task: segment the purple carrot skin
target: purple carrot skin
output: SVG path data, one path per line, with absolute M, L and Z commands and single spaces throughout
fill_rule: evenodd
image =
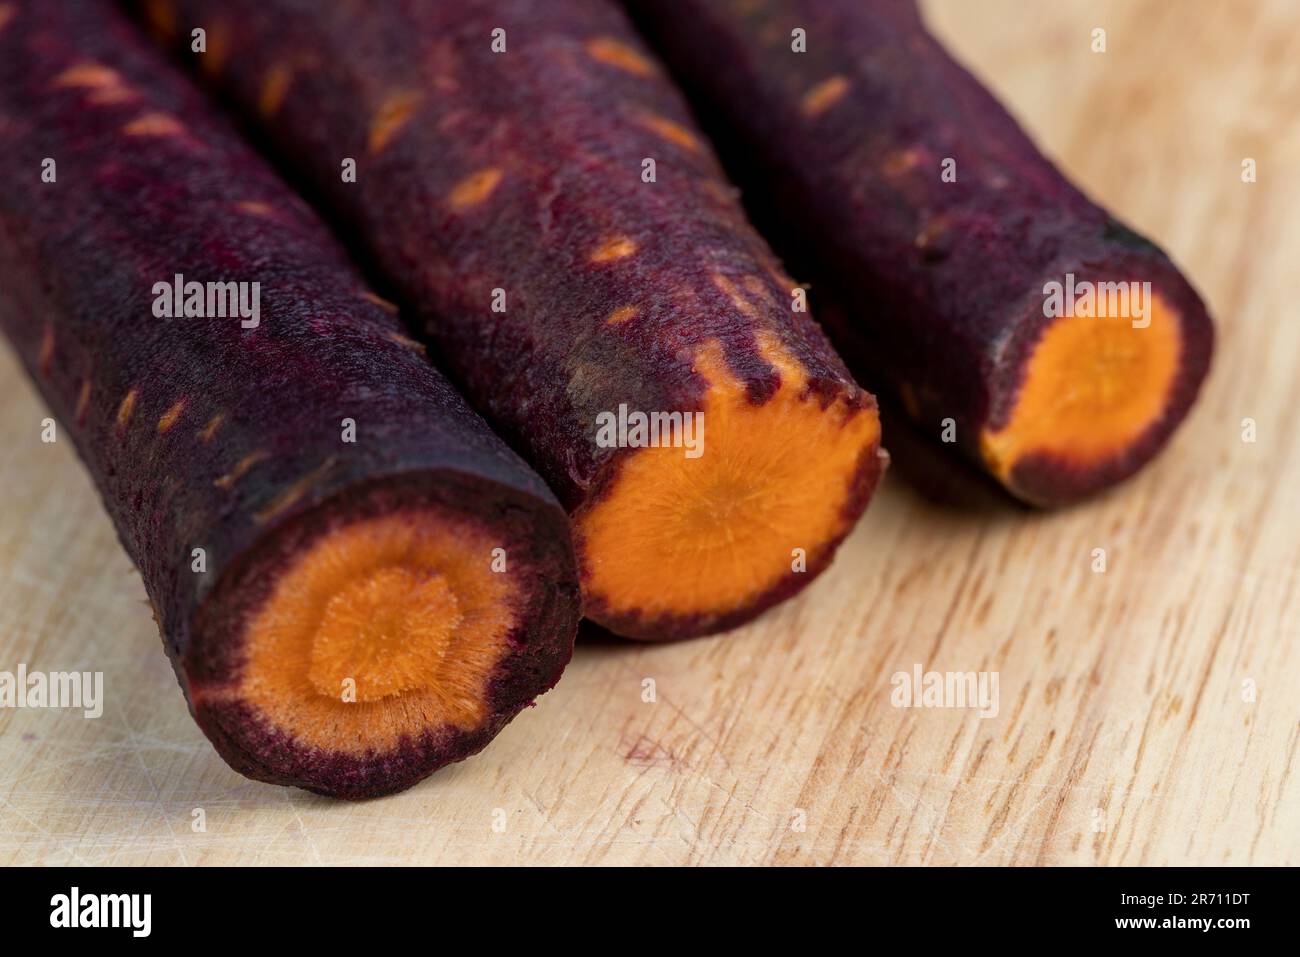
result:
M 12 174 L 0 179 L 0 324 L 94 477 L 124 545 L 139 567 L 170 657 L 197 722 L 231 766 L 252 778 L 352 799 L 398 791 L 483 747 L 513 716 L 556 682 L 571 654 L 579 610 L 577 570 L 564 511 L 539 478 L 497 438 L 439 374 L 350 265 L 326 228 L 219 119 L 198 91 L 109 4 L 0 2 L 0 140 Z M 178 274 L 190 281 L 260 283 L 258 323 L 247 328 L 236 318 L 156 318 L 154 285 Z M 46 157 L 55 162 L 53 181 L 40 180 Z M 344 441 L 345 418 L 355 424 L 355 441 Z
M 645 640 L 688 637 L 738 625 L 798 590 L 825 567 L 867 503 L 882 468 L 876 405 L 854 382 L 807 311 L 796 311 L 796 289 L 745 217 L 680 97 L 613 3 L 589 0 L 323 5 L 305 0 L 183 0 L 148 5 L 154 27 L 188 50 L 193 30 L 202 26 L 209 41 L 197 63 L 268 136 L 285 164 L 302 176 L 393 285 L 396 297 L 417 307 L 443 364 L 492 423 L 539 469 L 573 516 L 588 615 L 613 632 Z M 677 428 L 677 445 L 642 448 L 634 414 L 702 414 L 703 442 Z M 342 163 L 356 160 L 356 182 L 344 181 Z M 654 181 L 643 179 L 646 158 L 655 160 Z
M 1053 167 L 994 98 L 931 37 L 910 0 L 626 0 L 637 21 L 682 81 L 758 218 L 797 274 L 812 281 L 817 312 L 838 347 L 867 383 L 893 395 L 928 434 L 953 442 L 1019 498 L 1040 505 L 1065 504 L 1128 477 L 1155 455 L 1187 412 L 1209 367 L 1214 331 L 1201 299 L 1161 250 L 1088 200 Z M 1101 305 L 1088 305 L 1089 284 L 1150 282 L 1150 295 L 1124 303 L 1122 285 Z M 1070 275 L 1082 299 L 1072 315 L 1061 315 Z M 806 52 L 796 50 L 801 30 Z

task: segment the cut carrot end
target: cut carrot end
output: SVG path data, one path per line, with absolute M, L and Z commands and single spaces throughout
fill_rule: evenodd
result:
M 589 511 L 575 516 L 586 590 L 597 620 L 618 620 L 626 634 L 666 632 L 657 623 L 694 621 L 685 631 L 702 634 L 714 622 L 743 620 L 745 610 L 758 607 L 789 578 L 800 573 L 800 555 L 811 569 L 828 547 L 833 548 L 856 519 L 861 477 L 880 440 L 879 418 L 874 405 L 850 402 L 843 394 L 828 402 L 808 389 L 808 376 L 799 363 L 766 341 L 759 350 L 781 376 L 775 393 L 757 405 L 730 370 L 717 343 L 711 343 L 698 354 L 694 368 L 708 383 L 694 433 L 701 454 L 689 458 L 684 447 L 646 447 L 624 458 L 614 483 Z M 646 628 L 628 629 L 626 620 L 644 621 Z
M 431 508 L 362 519 L 322 534 L 285 568 L 247 625 L 243 645 L 244 666 L 234 687 L 210 692 L 210 697 L 237 700 L 304 745 L 359 755 L 383 751 L 447 725 L 464 730 L 478 726 L 486 718 L 489 677 L 508 650 L 508 636 L 515 625 L 518 585 L 490 568 L 494 543 L 486 531 Z
M 1151 295 L 1147 315 L 1137 326 L 1129 317 L 1072 315 L 1057 318 L 1045 331 L 1028 360 L 1018 396 L 1004 427 L 981 434 L 981 452 L 991 471 L 1010 486 L 1017 465 L 1030 458 L 1046 457 L 1078 471 L 1093 469 L 1128 452 L 1164 416 L 1180 367 L 1182 348 L 1181 326 L 1177 312 L 1158 295 Z

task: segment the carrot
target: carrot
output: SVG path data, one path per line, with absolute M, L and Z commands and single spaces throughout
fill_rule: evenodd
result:
M 81 456 L 146 587 L 165 644 L 194 717 L 228 764 L 249 777 L 351 799 L 397 791 L 482 748 L 513 716 L 556 682 L 571 654 L 579 608 L 577 573 L 564 511 L 546 488 L 449 386 L 350 264 L 325 227 L 110 4 L 0 1 L 0 143 L 12 164 L 0 187 L 0 325 Z
M 1040 506 L 1066 504 L 1130 476 L 1157 453 L 1189 410 L 1208 369 L 1213 343 L 1212 323 L 1198 295 L 1161 250 L 1086 198 L 1050 164 L 997 101 L 928 34 L 912 0 L 767 0 L 744 4 L 718 0 L 627 0 L 641 25 L 686 87 L 751 203 L 752 210 L 798 274 L 813 282 L 818 315 L 857 373 L 903 406 L 927 433 L 961 450 L 1014 494 Z
M 803 306 L 803 296 L 750 225 L 677 92 L 612 3 L 572 0 L 354 6 L 293 0 L 151 3 L 155 27 L 190 50 L 196 28 L 209 42 L 196 61 L 270 141 L 284 165 L 300 175 L 420 319 L 458 386 L 549 481 L 574 521 L 587 614 L 609 629 L 637 639 L 681 638 L 736 626 L 797 591 L 823 569 L 864 508 L 882 470 L 875 401 L 857 386 Z

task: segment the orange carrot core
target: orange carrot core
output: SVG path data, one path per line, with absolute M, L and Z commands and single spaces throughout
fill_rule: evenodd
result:
M 357 701 L 373 701 L 434 684 L 451 638 L 461 620 L 457 601 L 442 575 L 429 571 L 419 572 L 400 567 L 383 567 L 356 581 L 349 582 L 328 600 L 312 641 L 308 678 L 321 695 L 336 696 L 352 681 Z

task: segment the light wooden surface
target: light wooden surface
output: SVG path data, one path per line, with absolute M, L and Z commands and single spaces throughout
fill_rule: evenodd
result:
M 934 25 L 1087 189 L 1168 248 L 1208 298 L 1221 332 L 1217 362 L 1200 404 L 1165 454 L 1139 478 L 1102 499 L 1062 514 L 1028 514 L 1009 507 L 964 511 L 930 505 L 894 473 L 830 572 L 801 597 L 737 633 L 670 647 L 581 645 L 564 680 L 482 754 L 397 797 L 353 806 L 243 780 L 225 767 L 188 717 L 134 573 L 69 446 L 38 441 L 43 408 L 6 349 L 0 358 L 0 669 L 103 670 L 108 704 L 99 721 L 68 712 L 0 711 L 0 863 L 714 863 L 1141 864 L 1300 863 L 1300 324 L 1296 309 L 1300 256 L 1300 4 L 1284 0 L 945 1 L 929 4 Z M 890 675 L 918 663 L 935 670 L 999 672 L 1000 714 L 892 708 Z M 1107 29 L 1108 52 L 1090 53 L 1090 31 Z M 1241 182 L 1242 158 L 1258 160 L 1258 183 Z M 1108 571 L 1092 572 L 1092 549 L 1107 549 Z M 1241 421 L 1256 420 L 1257 442 L 1242 442 Z M 655 679 L 656 701 L 642 701 L 643 679 Z M 193 809 L 205 810 L 206 831 L 192 830 Z

